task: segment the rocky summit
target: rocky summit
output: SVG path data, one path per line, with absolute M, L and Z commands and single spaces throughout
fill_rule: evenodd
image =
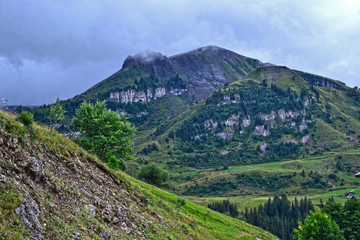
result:
M 269 65 L 263 63 L 258 60 L 242 56 L 234 52 L 215 46 L 207 46 L 185 53 L 179 54 L 174 56 L 168 57 L 159 53 L 152 52 L 140 53 L 134 56 L 127 57 L 121 71 L 125 71 L 134 66 L 139 67 L 149 74 L 158 78 L 171 78 L 178 74 L 187 80 L 189 91 L 188 96 L 189 100 L 199 101 L 210 95 L 216 89 L 226 84 L 235 80 L 240 79 L 256 68 Z

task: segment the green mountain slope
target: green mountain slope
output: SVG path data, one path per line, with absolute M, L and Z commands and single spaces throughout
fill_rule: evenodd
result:
M 45 239 L 177 239 L 276 239 L 273 235 L 243 222 L 212 211 L 188 201 L 179 206 L 179 197 L 175 195 L 132 178 L 124 173 L 111 170 L 94 156 L 89 154 L 65 137 L 54 131 L 36 125 L 33 129 L 28 129 L 11 115 L 0 112 L 0 239 L 7 239 Z
M 140 164 L 154 161 L 173 172 L 173 182 L 179 192 L 186 195 L 218 195 L 227 196 L 239 194 L 264 193 L 273 193 L 306 194 L 310 192 L 327 191 L 332 188 L 357 186 L 353 173 L 360 169 L 357 157 L 359 153 L 360 116 L 359 111 L 359 90 L 348 88 L 344 84 L 325 78 L 326 83 L 317 84 L 309 78 L 305 79 L 295 71 L 284 67 L 270 66 L 258 68 L 242 79 L 234 82 L 215 92 L 209 97 L 171 121 L 152 131 L 148 131 L 136 140 Z M 311 162 L 312 169 L 301 164 L 293 169 L 277 168 L 285 162 L 292 165 L 289 161 L 309 159 L 317 159 Z M 257 169 L 257 164 L 277 162 L 274 171 Z M 349 153 L 351 161 L 341 156 L 351 148 L 355 152 Z M 341 176 L 336 183 L 330 173 Z M 298 175 L 303 170 L 307 171 L 306 178 Z M 352 165 L 346 170 L 338 166 L 347 164 Z M 151 148 L 156 143 L 158 151 Z M 136 166 L 131 166 L 133 173 Z

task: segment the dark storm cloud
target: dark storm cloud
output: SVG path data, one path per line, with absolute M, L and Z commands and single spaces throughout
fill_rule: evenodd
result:
M 120 69 L 123 61 L 127 55 L 132 55 L 145 50 L 153 50 L 169 56 L 209 44 L 221 46 L 245 55 L 257 58 L 265 62 L 270 62 L 339 79 L 351 86 L 358 85 L 357 70 L 360 66 L 360 51 L 358 43 L 360 36 L 360 4 L 356 1 L 300 1 L 270 0 L 256 1 L 249 0 L 237 1 L 118 1 L 102 1 L 34 0 L 30 1 L 14 0 L 10 1 L 0 0 L 0 96 L 8 98 L 10 104 L 42 104 L 54 101 L 58 97 L 65 99 L 80 93 Z

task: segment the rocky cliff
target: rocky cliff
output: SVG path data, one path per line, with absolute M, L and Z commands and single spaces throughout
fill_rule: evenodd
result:
M 171 78 L 177 74 L 187 79 L 189 86 L 189 93 L 188 98 L 193 101 L 199 101 L 210 95 L 216 89 L 230 82 L 240 79 L 258 67 L 270 65 L 262 63 L 258 60 L 242 56 L 234 52 L 215 46 L 207 46 L 189 52 L 168 57 L 160 53 L 153 52 L 141 53 L 134 56 L 129 56 L 123 63 L 122 71 L 126 71 L 135 66 L 144 70 L 149 74 L 161 78 Z
M 142 102 L 145 103 L 164 97 L 166 94 L 166 92 L 165 88 L 159 87 L 161 88 L 152 89 L 148 89 L 145 91 L 136 91 L 133 89 L 117 92 L 111 92 L 109 97 L 109 101 L 127 104 L 130 103 Z M 182 93 L 178 94 L 176 95 L 182 95 L 180 94 Z

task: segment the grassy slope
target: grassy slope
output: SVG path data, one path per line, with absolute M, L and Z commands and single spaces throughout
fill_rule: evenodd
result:
M 100 227 L 111 231 L 114 239 L 140 239 L 144 238 L 151 239 L 254 239 L 258 237 L 262 239 L 276 239 L 273 235 L 243 222 L 218 213 L 188 201 L 184 206 L 176 207 L 178 196 L 135 179 L 122 172 L 112 171 L 98 159 L 84 151 L 71 141 L 57 133 L 39 126 L 35 126 L 35 132 L 31 133 L 11 115 L 0 112 L 0 123 L 1 129 L 5 130 L 0 136 L 4 139 L 15 137 L 20 141 L 17 145 L 18 153 L 4 152 L 6 159 L 1 159 L 2 174 L 7 174 L 2 170 L 18 171 L 20 185 L 15 185 L 10 181 L 0 182 L 0 234 L 7 239 L 19 239 L 27 236 L 27 231 L 23 228 L 19 219 L 14 213 L 14 209 L 25 197 L 27 191 L 41 206 L 40 222 L 44 227 L 45 238 L 58 239 L 72 239 L 71 229 L 81 233 L 83 239 L 94 239 L 99 233 Z M 119 197 L 121 204 L 125 204 L 131 211 L 131 218 L 137 229 L 128 234 L 123 230 L 105 221 L 100 217 L 91 217 L 86 211 L 84 205 L 91 203 L 87 196 L 82 194 L 82 188 L 89 188 L 94 190 L 94 196 L 99 193 L 102 198 L 101 191 L 111 185 L 110 191 L 109 199 L 101 199 L 115 203 Z M 45 161 L 45 182 L 35 183 L 36 189 L 32 189 L 22 182 L 27 176 L 27 172 L 20 167 L 15 168 L 18 161 L 17 154 L 23 154 L 23 156 L 35 156 Z M 61 174 L 66 171 L 66 166 L 77 158 L 81 175 L 79 180 L 72 175 L 62 176 Z M 53 184 L 62 192 L 64 197 L 61 201 L 58 195 L 49 189 Z M 161 224 L 155 214 L 160 214 L 166 224 Z M 77 181 L 85 181 L 83 186 L 76 188 Z M 101 178 L 106 185 L 102 185 L 94 180 Z M 145 206 L 143 202 L 145 198 L 149 199 L 149 205 Z M 76 207 L 79 202 L 83 204 L 75 211 Z M 68 201 L 71 207 L 64 207 Z M 83 170 L 89 171 L 84 175 Z M 116 184 L 120 187 L 118 191 Z M 106 178 L 109 182 L 104 182 Z
M 258 172 L 265 176 L 269 174 L 298 174 L 294 179 L 295 184 L 280 191 L 291 195 L 304 196 L 311 196 L 315 203 L 319 202 L 320 198 L 326 198 L 334 194 L 341 194 L 353 189 L 358 190 L 359 180 L 353 176 L 354 170 L 359 169 L 360 163 L 357 159 L 360 153 L 359 145 L 350 139 L 352 137 L 356 138 L 360 131 L 360 124 L 357 111 L 352 100 L 347 97 L 345 92 L 324 87 L 315 87 L 320 95 L 319 107 L 325 111 L 327 104 L 331 107 L 330 113 L 332 118 L 332 122 L 328 122 L 316 117 L 316 125 L 308 146 L 309 153 L 301 156 L 297 159 L 289 159 L 279 162 L 233 166 L 226 170 L 212 169 L 175 168 L 171 169 L 176 191 L 182 192 L 188 187 L 196 184 L 206 186 L 223 178 L 234 182 L 237 174 L 245 172 Z M 303 88 L 310 88 L 306 81 L 285 67 L 267 67 L 254 71 L 242 80 L 231 83 L 228 88 L 240 87 L 243 81 L 250 80 L 260 83 L 264 80 L 276 84 L 285 90 L 289 87 L 299 93 Z M 164 167 L 166 162 L 171 161 L 171 157 L 166 153 L 169 149 L 161 138 L 167 136 L 170 131 L 174 131 L 185 121 L 195 115 L 199 108 L 205 106 L 203 101 L 170 122 L 163 134 L 151 139 L 158 140 L 159 151 L 143 157 L 149 161 L 155 161 Z M 329 180 L 327 176 L 335 170 L 329 170 L 329 165 L 335 165 L 336 160 L 339 156 L 343 157 L 341 161 L 349 166 L 349 170 L 336 170 L 339 179 L 344 179 L 344 184 L 340 185 L 340 181 L 334 182 L 335 188 L 302 188 L 301 183 L 310 179 L 307 175 L 304 179 L 299 176 L 302 170 L 308 173 L 312 170 L 324 175 L 324 179 Z M 253 202 L 247 200 L 254 199 L 255 203 L 264 201 L 274 193 L 260 189 L 249 188 L 242 192 L 238 190 L 228 192 L 222 199 L 229 197 L 238 203 L 239 207 L 252 206 Z M 217 199 L 216 197 L 187 197 L 205 205 L 208 200 Z M 137 141 L 137 149 L 141 149 L 142 144 L 148 144 L 145 140 L 150 138 L 144 134 L 141 141 Z M 337 201 L 343 202 L 345 198 L 337 197 Z M 174 141 L 170 138 L 170 151 Z M 291 165 L 300 165 L 299 169 Z M 246 196 L 243 194 L 251 194 Z

